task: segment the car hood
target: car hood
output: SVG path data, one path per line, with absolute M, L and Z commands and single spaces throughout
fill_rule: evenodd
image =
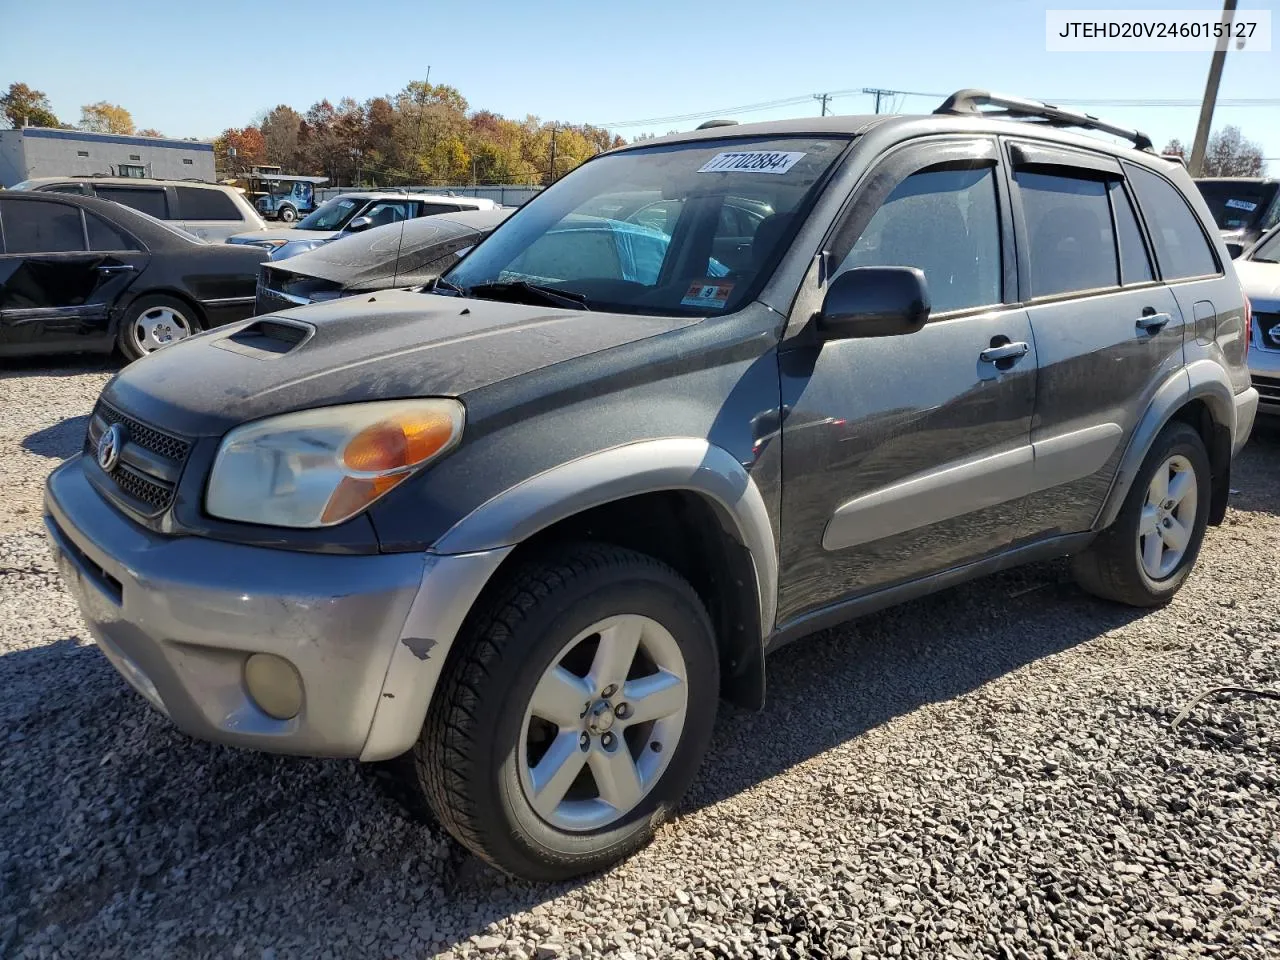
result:
M 370 400 L 425 396 L 463 397 L 469 392 L 555 364 L 692 325 L 698 318 L 640 316 L 569 310 L 431 295 L 393 290 L 290 310 L 213 330 L 162 350 L 125 368 L 104 390 L 103 398 L 146 423 L 189 436 L 217 436 L 239 423 L 297 409 Z M 309 327 L 310 333 L 297 345 L 276 342 L 273 350 L 254 345 L 253 332 L 280 317 Z
M 1235 260 L 1233 265 L 1245 293 L 1249 298 L 1255 310 L 1261 309 L 1270 313 L 1280 308 L 1280 264 L 1265 263 L 1247 260 Z

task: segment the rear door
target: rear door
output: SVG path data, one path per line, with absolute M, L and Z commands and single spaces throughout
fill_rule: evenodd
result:
M 92 349 L 110 341 L 110 308 L 119 294 L 129 285 L 145 263 L 146 254 L 132 237 L 93 213 L 55 199 L 24 200 L 0 197 L 0 227 L 5 241 L 0 259 L 0 351 L 11 353 L 35 352 L 46 349 Z
M 177 207 L 173 219 L 189 232 L 203 239 L 213 242 L 223 242 L 227 237 L 243 232 L 249 228 L 240 210 L 229 195 L 219 189 L 193 186 L 175 186 L 174 190 Z
M 1021 295 L 1027 304 L 1040 365 L 1033 436 L 1039 492 L 1033 496 L 1023 519 L 1025 536 L 1087 531 L 1106 496 L 1128 439 L 1161 383 L 1183 364 L 1182 341 L 1191 310 L 1183 311 L 1168 288 L 1158 280 L 1128 184 L 1115 157 L 1042 144 L 1009 141 L 1014 205 L 1020 236 Z

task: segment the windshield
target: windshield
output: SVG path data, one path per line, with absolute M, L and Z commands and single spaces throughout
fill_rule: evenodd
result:
M 1243 180 L 1239 181 L 1197 181 L 1197 185 L 1209 208 L 1220 230 L 1251 229 L 1259 224 L 1273 201 L 1280 184 Z
M 1249 258 L 1253 261 L 1275 263 L 1280 263 L 1280 229 L 1274 229 L 1269 236 L 1263 240 Z
M 848 143 L 840 138 L 709 139 L 608 154 L 588 163 L 527 203 L 443 278 L 464 293 L 489 296 L 487 285 L 526 282 L 584 299 L 588 309 L 651 314 L 700 314 L 733 312 L 754 297 L 811 204 L 815 188 Z
M 340 230 L 356 213 L 367 201 L 363 199 L 337 197 L 328 201 L 297 223 L 295 229 L 306 230 Z

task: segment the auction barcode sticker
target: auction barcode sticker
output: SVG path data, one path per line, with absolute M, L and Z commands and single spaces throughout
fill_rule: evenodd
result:
M 787 173 L 799 160 L 805 156 L 803 152 L 755 151 L 719 153 L 704 164 L 697 172 L 701 173 L 716 172 L 740 172 L 763 173 L 779 175 Z

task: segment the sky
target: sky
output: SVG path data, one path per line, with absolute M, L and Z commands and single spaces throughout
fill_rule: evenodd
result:
M 0 88 L 18 80 L 45 92 L 63 122 L 76 122 L 80 105 L 105 99 L 129 109 L 137 125 L 180 137 L 214 138 L 223 128 L 250 124 L 279 102 L 303 111 L 318 99 L 367 98 L 396 92 L 413 79 L 456 86 L 472 105 L 509 116 L 608 125 L 629 139 L 640 133 L 694 128 L 701 118 L 671 121 L 656 118 L 717 111 L 740 122 L 819 114 L 820 104 L 813 98 L 766 109 L 726 109 L 871 87 L 927 94 L 895 97 L 884 109 L 910 113 L 930 112 L 943 94 L 971 86 L 1046 100 L 1201 99 L 1210 53 L 1046 53 L 1045 11 L 1068 3 L 845 0 L 740 0 L 723 4 L 692 4 L 685 0 L 553 0 L 467 4 L 372 0 L 363 4 L 325 0 L 223 0 L 217 4 L 136 0 L 104 10 L 99 0 L 0 1 Z M 1219 106 L 1213 128 L 1234 124 L 1262 147 L 1271 173 L 1280 173 L 1280 52 L 1233 52 L 1227 58 L 1219 96 L 1221 100 L 1271 98 L 1275 105 Z M 1175 136 L 1190 146 L 1199 108 L 1089 104 L 1079 108 L 1149 134 L 1159 148 Z M 1108 3 L 1092 0 L 1092 8 L 1212 9 L 1212 0 Z M 843 92 L 829 102 L 831 113 L 872 113 L 873 97 Z M 1273 8 L 1272 0 L 1242 0 L 1242 7 Z

